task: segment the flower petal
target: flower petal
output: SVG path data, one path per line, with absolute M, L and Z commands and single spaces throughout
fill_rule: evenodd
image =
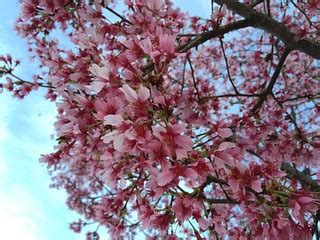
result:
M 163 172 L 162 172 L 157 176 L 157 180 L 158 186 L 164 186 L 171 182 L 175 176 L 175 175 L 172 171 L 168 170 Z
M 97 81 L 93 81 L 89 86 L 88 88 L 89 90 L 95 92 L 93 93 L 98 94 L 100 91 L 101 93 L 101 91 L 106 84 L 105 82 Z
M 145 101 L 150 97 L 150 93 L 149 89 L 145 87 L 142 85 L 141 85 L 138 91 L 138 97 L 141 101 Z
M 120 152 L 122 152 L 123 148 L 124 136 L 124 134 L 120 134 L 116 136 L 115 135 L 113 143 L 114 147 L 114 149 Z
M 310 197 L 306 197 L 304 196 L 305 197 L 300 197 L 298 200 L 298 202 L 304 204 L 309 203 L 314 201 L 314 199 Z
M 222 142 L 219 147 L 217 151 L 224 151 L 224 150 L 236 147 L 236 145 L 234 143 L 230 142 Z
M 175 152 L 176 152 L 176 156 L 178 160 L 185 158 L 187 158 L 188 157 L 187 152 L 186 150 L 178 148 Z
M 132 103 L 133 102 L 137 100 L 138 100 L 138 96 L 136 92 L 127 84 L 124 84 L 120 89 L 125 95 L 126 99 L 130 102 Z
M 104 124 L 106 125 L 110 125 L 115 126 L 119 125 L 124 121 L 123 117 L 119 114 L 111 114 L 104 117 Z
M 188 151 L 192 150 L 192 147 L 193 143 L 190 138 L 190 137 L 184 135 L 180 135 L 175 137 L 175 143 L 179 146 L 183 148 L 183 149 Z
M 254 191 L 258 192 L 258 193 L 263 191 L 263 189 L 262 189 L 260 180 L 255 180 L 251 182 L 251 186 Z
M 233 135 L 233 134 L 230 128 L 222 128 L 218 130 L 218 135 L 222 138 L 227 138 Z
M 114 137 L 119 133 L 117 132 L 119 131 L 115 130 L 113 131 L 109 133 L 108 133 L 102 137 L 104 143 L 106 143 L 106 144 L 112 141 L 113 141 Z
M 186 168 L 184 171 L 184 175 L 191 180 L 195 181 L 196 180 L 198 179 L 198 175 L 196 171 L 191 168 Z
M 233 192 L 237 192 L 240 188 L 239 187 L 239 182 L 235 179 L 232 178 L 228 180 L 228 184 L 229 184 L 231 189 L 232 189 Z

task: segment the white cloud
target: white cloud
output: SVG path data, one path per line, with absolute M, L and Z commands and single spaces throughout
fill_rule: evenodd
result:
M 8 239 L 17 240 L 21 239 L 28 240 L 38 240 L 45 239 L 43 234 L 35 222 L 41 222 L 41 216 L 38 214 L 41 213 L 37 200 L 32 197 L 32 194 L 18 187 L 12 188 L 12 184 L 9 188 L 4 185 L 14 182 L 15 175 L 13 173 L 10 177 L 10 170 L 8 167 L 8 161 L 13 159 L 7 159 L 5 153 L 8 149 L 4 148 L 11 137 L 7 124 L 9 109 L 9 105 L 5 103 L 8 101 L 3 101 L 6 97 L 3 95 L 1 96 L 0 113 L 0 176 L 1 187 L 0 196 L 0 211 L 1 215 L 0 220 L 0 230 L 2 239 Z M 11 168 L 11 173 L 13 172 Z
M 5 142 L 8 138 L 9 133 L 7 129 L 6 119 L 7 117 L 7 112 L 6 105 L 0 100 L 0 123 L 0 181 L 3 181 L 5 176 L 6 176 L 7 170 L 7 166 L 5 162 L 4 151 L 3 147 L 5 143 Z M 1 50 L 1 46 L 0 48 Z
M 19 239 L 28 240 L 42 240 L 46 239 L 45 233 L 41 228 L 42 224 L 46 218 L 42 213 L 41 203 L 33 197 L 32 193 L 25 190 L 20 187 L 13 187 L 10 191 L 6 192 L 0 192 L 0 211 L 1 215 L 0 220 L 0 225 L 1 239 L 21 240 Z
M 65 203 L 65 194 L 60 191 L 52 191 L 49 187 L 50 181 L 45 167 L 43 167 L 38 163 L 38 159 L 41 153 L 47 153 L 51 151 L 53 143 L 50 139 L 50 134 L 52 134 L 55 111 L 53 104 L 43 98 L 42 94 L 37 93 L 27 97 L 22 101 L 12 98 L 10 93 L 4 91 L 0 96 L 0 239 L 17 240 L 44 240 L 75 239 L 75 236 L 68 229 L 68 223 L 75 219 L 74 215 L 69 212 Z M 0 39 L 0 54 L 12 53 L 13 58 L 20 58 L 23 62 L 16 73 L 29 81 L 34 73 L 32 64 L 28 63 L 27 47 L 23 40 L 17 37 L 12 28 L 14 20 L 18 10 L 16 1 L 0 1 L 0 5 L 7 10 L 0 12 L 0 18 L 4 24 L 0 24 L 0 35 L 4 37 Z M 0 82 L 4 82 L 2 78 Z

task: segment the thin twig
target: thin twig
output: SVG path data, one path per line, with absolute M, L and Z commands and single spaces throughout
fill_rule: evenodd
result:
M 280 73 L 285 61 L 291 50 L 286 48 L 280 59 L 272 76 L 268 85 L 264 91 L 262 92 L 260 97 L 258 101 L 252 109 L 251 112 L 253 114 L 257 113 L 264 102 L 269 94 L 271 93 L 273 88 Z
M 304 11 L 296 4 L 291 0 L 290 1 L 295 7 L 296 8 L 303 14 L 308 22 L 309 22 L 310 26 L 311 28 L 311 26 L 315 27 L 317 26 L 314 26 L 314 25 L 310 19 Z
M 185 72 L 186 70 L 187 56 L 184 61 L 183 69 L 182 82 L 182 83 L 180 91 L 180 95 L 182 95 L 183 89 L 184 91 L 185 79 Z
M 232 200 L 229 195 L 228 195 L 226 191 L 222 185 L 223 184 L 219 183 L 220 188 L 221 188 L 225 195 L 228 200 Z M 219 176 L 217 170 L 215 170 L 216 177 L 219 178 Z
M 227 70 L 227 72 L 229 80 L 230 81 L 233 88 L 236 94 L 240 94 L 239 93 L 231 77 L 231 76 L 229 68 L 228 60 L 227 59 L 227 55 L 226 57 L 224 46 L 222 38 L 220 37 L 219 39 L 221 48 L 223 53 L 224 58 Z
M 124 17 L 122 16 L 118 13 L 112 9 L 106 6 L 105 7 L 106 9 L 115 15 L 123 21 L 131 25 L 132 25 L 132 23 Z
M 198 89 L 196 80 L 194 75 L 194 71 L 191 61 L 188 54 L 187 56 L 186 56 L 186 57 L 190 67 L 193 81 L 194 88 L 195 88 L 198 100 L 198 101 L 200 100 L 200 96 L 199 91 Z
M 302 138 L 302 132 L 299 127 L 294 118 L 286 111 L 285 110 L 286 115 L 290 120 L 292 122 L 299 137 Z M 271 94 L 273 98 L 279 106 L 283 109 L 284 109 L 284 106 L 282 104 L 276 97 L 272 92 Z

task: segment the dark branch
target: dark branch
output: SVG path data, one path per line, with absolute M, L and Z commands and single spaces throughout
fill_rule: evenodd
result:
M 187 56 L 184 61 L 183 72 L 182 78 L 182 82 L 180 91 L 180 95 L 182 95 L 184 89 L 185 81 L 185 72 L 186 70 Z
M 197 37 L 189 41 L 189 42 L 182 46 L 178 48 L 179 53 L 180 52 L 185 52 L 191 49 L 192 48 L 202 44 L 213 38 L 217 37 L 221 37 L 225 34 L 235 30 L 237 30 L 251 26 L 253 24 L 251 19 L 244 19 L 246 20 L 241 20 L 224 26 L 205 32 L 201 34 Z
M 291 121 L 294 126 L 297 133 L 297 136 L 302 139 L 303 137 L 302 132 L 299 127 L 295 119 L 286 111 L 285 111 L 286 115 L 290 121 Z M 279 101 L 273 93 L 271 93 L 271 94 L 273 98 L 280 107 L 281 108 L 285 110 L 283 104 Z
M 320 59 L 320 43 L 318 43 L 308 39 L 303 39 L 296 41 L 294 39 L 295 35 L 284 25 L 265 14 L 257 12 L 248 5 L 241 3 L 236 0 L 216 0 L 217 4 L 221 5 L 225 4 L 229 10 L 231 10 L 240 15 L 246 19 L 250 19 L 250 26 L 258 28 L 263 30 L 279 38 L 285 44 L 287 48 L 294 50 L 298 50 L 305 53 L 313 58 Z
M 234 199 L 230 198 L 231 199 L 207 199 L 206 201 L 210 203 L 211 204 L 240 204 L 240 202 Z
M 251 19 L 244 19 L 246 20 L 241 20 L 212 30 L 202 33 L 197 37 L 196 37 L 189 41 L 184 45 L 183 45 L 178 48 L 178 52 L 183 53 L 208 41 L 212 39 L 217 37 L 221 37 L 227 33 L 244 28 L 248 27 L 252 25 Z M 150 72 L 154 69 L 154 63 L 149 63 L 151 64 L 146 65 L 143 70 L 144 74 L 146 74 Z
M 320 192 L 320 186 L 316 181 L 312 179 L 311 175 L 307 173 L 304 171 L 300 171 L 290 164 L 286 162 L 283 162 L 281 165 L 281 170 L 287 173 L 287 176 L 288 178 L 293 180 L 294 179 L 300 181 L 300 183 L 304 186 L 305 186 L 310 190 L 316 192 Z M 249 149 L 246 150 L 246 151 L 251 154 L 261 159 L 261 156 L 255 152 Z
M 189 64 L 191 71 L 191 73 L 193 81 L 194 88 L 195 88 L 198 100 L 199 102 L 200 96 L 199 91 L 197 85 L 196 78 L 195 80 L 194 70 L 189 56 L 187 54 L 187 60 Z
M 307 186 L 308 189 L 312 191 L 318 192 L 320 191 L 320 187 L 317 183 L 317 182 L 312 179 L 310 175 L 305 173 L 302 171 L 296 170 L 293 166 L 288 163 L 282 163 L 281 168 L 282 171 L 285 171 L 290 179 L 295 179 L 301 182 L 302 185 Z
M 132 25 L 132 23 L 128 20 L 112 9 L 106 6 L 105 7 L 106 9 L 115 15 L 119 18 L 124 22 L 128 23 L 128 24 Z
M 252 109 L 251 112 L 253 114 L 258 112 L 263 103 L 266 99 L 268 95 L 272 92 L 273 86 L 274 86 L 279 75 L 286 59 L 290 52 L 290 50 L 288 49 L 286 49 L 280 59 L 274 72 L 268 85 L 264 91 L 262 93 L 258 101 Z
M 235 94 L 239 94 L 239 93 L 233 81 L 230 73 L 229 66 L 226 54 L 225 55 L 225 51 L 223 41 L 221 37 L 218 39 L 220 40 L 220 44 L 223 54 L 227 70 L 228 77 L 231 84 L 235 92 Z

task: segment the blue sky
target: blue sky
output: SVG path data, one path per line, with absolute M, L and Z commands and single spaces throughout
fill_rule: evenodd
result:
M 2 239 L 19 240 L 83 240 L 84 236 L 76 235 L 68 229 L 68 223 L 79 218 L 76 214 L 71 212 L 65 204 L 66 194 L 62 191 L 49 189 L 50 179 L 47 173 L 46 167 L 41 165 L 38 161 L 40 154 L 51 153 L 54 143 L 51 136 L 54 134 L 53 125 L 55 118 L 55 106 L 43 98 L 43 91 L 38 91 L 28 96 L 22 101 L 14 99 L 6 92 L 0 94 L 0 215 L 0 231 Z M 15 74 L 29 80 L 36 71 L 35 65 L 29 60 L 25 42 L 17 36 L 13 30 L 13 25 L 19 11 L 19 1 L 0 0 L 0 20 L 0 54 L 10 53 L 16 58 L 22 60 L 22 65 Z M 210 15 L 210 0 L 175 0 L 182 9 L 191 11 L 195 14 L 205 16 Z M 106 235 L 101 239 L 109 239 Z

